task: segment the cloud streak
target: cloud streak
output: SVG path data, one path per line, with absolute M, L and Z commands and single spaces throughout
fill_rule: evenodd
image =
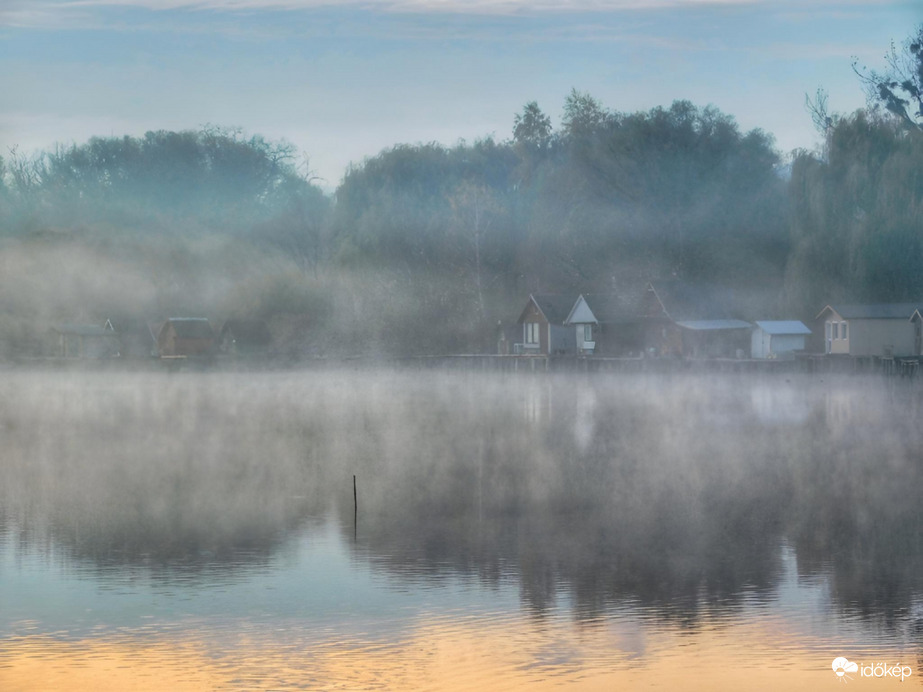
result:
M 0 154 L 12 143 L 31 149 L 56 141 L 82 141 L 94 135 L 142 134 L 147 129 L 189 129 L 207 122 L 236 125 L 272 138 L 286 138 L 308 151 L 327 179 L 337 181 L 345 165 L 401 141 L 452 141 L 495 133 L 509 135 L 514 114 L 527 101 L 537 100 L 554 118 L 571 87 L 589 92 L 609 107 L 628 112 L 670 103 L 675 97 L 715 104 L 736 117 L 744 129 L 759 127 L 774 132 L 782 149 L 808 146 L 816 135 L 803 111 L 804 94 L 824 85 L 842 111 L 860 107 L 864 100 L 848 64 L 853 54 L 874 65 L 892 38 L 900 38 L 911 14 L 907 0 L 629 0 L 94 0 L 0 0 L 0 86 L 10 102 L 0 110 Z
M 287 12 L 333 10 L 383 14 L 428 16 L 521 17 L 597 15 L 622 13 L 644 14 L 673 10 L 715 10 L 739 8 L 760 8 L 780 15 L 785 9 L 802 14 L 826 13 L 854 9 L 866 9 L 893 4 L 893 0 L 27 0 L 7 0 L 0 8 L 0 27 L 29 28 L 70 28 L 74 22 L 92 22 L 93 15 L 108 10 L 140 10 L 152 12 L 192 12 L 234 14 L 261 12 Z
M 51 0 L 47 5 L 57 9 L 80 7 L 135 7 L 154 10 L 189 9 L 227 10 L 293 10 L 323 7 L 353 7 L 378 10 L 489 14 L 555 12 L 572 13 L 712 6 L 760 5 L 774 7 L 785 5 L 803 8 L 842 7 L 846 6 L 867 7 L 889 4 L 889 0 L 808 0 L 800 2 L 777 0 Z
M 13 1 L 12 9 L 0 10 L 0 22 L 13 25 L 44 23 L 60 14 L 93 8 L 133 8 L 154 11 L 184 10 L 191 11 L 291 11 L 330 8 L 351 9 L 399 13 L 485 15 L 518 15 L 600 13 L 624 11 L 644 11 L 687 8 L 763 5 L 779 5 L 768 0 L 50 0 L 25 3 Z M 875 0 L 847 0 L 847 4 L 877 4 Z M 832 4 L 832 0 L 815 0 L 814 5 Z

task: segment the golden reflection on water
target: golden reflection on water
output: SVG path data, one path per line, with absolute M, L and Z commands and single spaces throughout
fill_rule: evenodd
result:
M 636 690 L 846 690 L 829 665 L 835 656 L 848 655 L 853 660 L 911 664 L 915 676 L 907 680 L 862 678 L 854 673 L 850 689 L 908 689 L 922 686 L 916 654 L 878 649 L 861 657 L 787 631 L 779 619 L 764 624 L 757 619 L 686 631 L 680 627 L 652 629 L 641 621 L 603 620 L 580 624 L 573 621 L 509 616 L 500 621 L 487 617 L 421 617 L 409 636 L 392 642 L 357 637 L 297 646 L 253 633 L 223 634 L 220 644 L 209 632 L 192 632 L 169 641 L 147 638 L 59 640 L 47 635 L 9 638 L 0 644 L 0 689 L 21 692 L 53 690 L 256 690 L 325 689 L 348 690 Z

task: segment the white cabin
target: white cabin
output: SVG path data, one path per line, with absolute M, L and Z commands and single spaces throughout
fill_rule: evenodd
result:
M 581 293 L 563 324 L 574 329 L 576 348 L 576 354 L 591 355 L 595 352 L 596 346 L 595 340 L 599 322 Z
M 751 358 L 756 359 L 779 358 L 791 358 L 793 353 L 797 351 L 804 351 L 806 336 L 811 335 L 811 330 L 799 321 L 788 320 L 784 321 L 757 321 L 751 332 Z

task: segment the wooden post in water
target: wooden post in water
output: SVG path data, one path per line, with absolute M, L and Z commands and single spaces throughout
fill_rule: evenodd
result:
M 357 486 L 356 475 L 353 475 L 354 506 L 354 541 L 357 537 L 357 513 L 358 509 L 357 496 Z

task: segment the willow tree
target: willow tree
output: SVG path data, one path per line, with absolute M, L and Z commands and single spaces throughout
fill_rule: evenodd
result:
M 920 225 L 923 212 L 923 131 L 907 131 L 899 120 L 860 110 L 851 116 L 838 118 L 827 134 L 824 157 L 803 151 L 794 159 L 790 184 L 793 251 L 788 264 L 787 296 L 790 307 L 818 308 L 833 300 L 880 302 L 917 300 L 923 298 L 923 237 Z

